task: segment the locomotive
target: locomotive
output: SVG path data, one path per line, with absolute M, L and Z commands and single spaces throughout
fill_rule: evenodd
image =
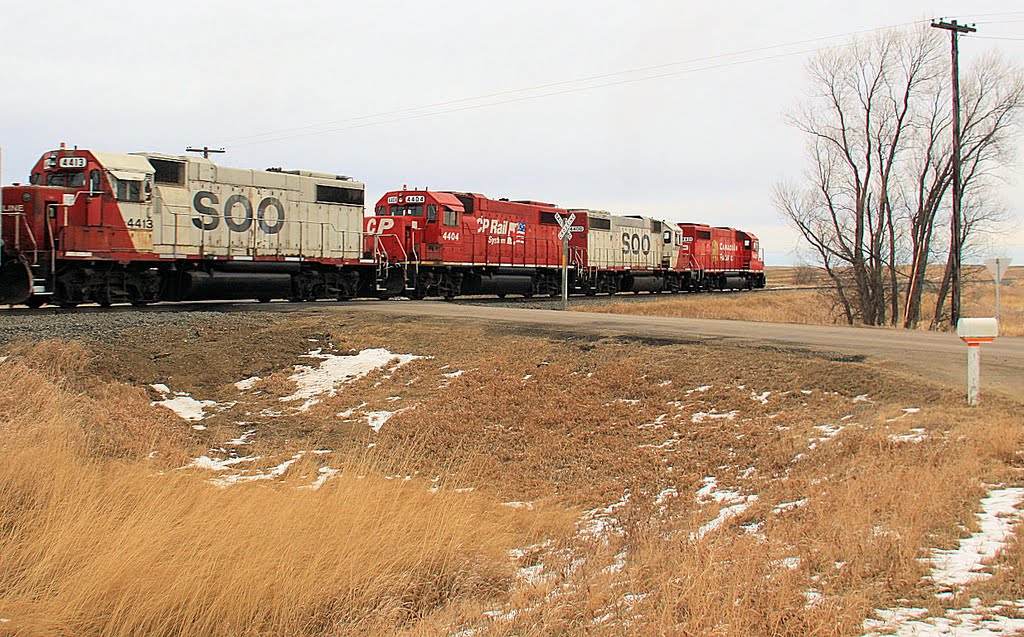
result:
M 566 253 L 570 293 L 663 292 L 764 288 L 764 270 L 757 237 L 744 231 L 693 224 L 677 224 L 640 216 L 619 216 L 600 210 L 564 209 L 548 203 L 489 198 L 476 193 L 403 189 L 386 193 L 368 216 L 364 214 L 365 185 L 348 176 L 302 170 L 249 170 L 219 166 L 206 158 L 142 152 L 125 154 L 65 148 L 45 152 L 32 170 L 29 184 L 4 187 L 0 193 L 0 304 L 75 306 L 87 302 L 143 305 L 154 302 L 218 299 L 299 300 L 441 296 L 445 298 L 474 294 L 559 295 L 563 254 L 558 217 L 574 214 L 581 231 L 573 234 Z
M 459 294 L 493 294 L 552 295 L 560 293 L 561 244 L 559 219 L 574 215 L 583 232 L 573 234 L 568 246 L 569 292 L 579 294 L 756 289 L 765 286 L 764 266 L 757 237 L 741 230 L 688 223 L 679 224 L 641 216 L 621 216 L 602 211 L 583 209 L 561 209 L 552 204 L 530 201 L 493 200 L 476 193 L 405 190 L 386 192 L 366 221 L 367 255 L 373 257 L 386 278 L 381 287 L 393 294 L 405 293 L 413 297 L 440 296 L 451 298 Z
M 32 170 L 30 184 L 3 187 L 0 262 L 0 303 L 24 303 L 35 308 L 47 302 L 70 308 L 82 302 L 147 304 L 151 302 L 214 299 L 288 299 L 349 298 L 359 293 L 358 266 L 362 265 L 364 185 L 346 176 L 297 170 L 244 170 L 219 166 L 204 158 L 145 153 L 126 154 L 64 148 L 45 153 Z

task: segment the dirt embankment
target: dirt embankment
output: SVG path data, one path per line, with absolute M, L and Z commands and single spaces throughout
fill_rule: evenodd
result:
M 204 316 L 192 321 L 91 333 L 76 344 L 22 342 L 4 347 L 0 488 L 0 634 L 381 634 L 850 634 L 885 609 L 918 606 L 934 617 L 969 607 L 1012 620 L 1017 611 L 998 600 L 1020 600 L 1021 543 L 1011 542 L 986 581 L 950 583 L 923 558 L 974 530 L 982 496 L 1018 484 L 1022 463 L 1019 403 L 995 398 L 973 411 L 931 381 L 886 367 L 757 348 L 634 337 L 561 334 L 504 324 L 478 326 L 442 319 L 354 314 L 335 310 Z

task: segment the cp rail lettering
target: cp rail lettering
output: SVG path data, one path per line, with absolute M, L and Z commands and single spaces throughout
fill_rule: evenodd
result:
M 252 202 L 244 195 L 234 193 L 224 201 L 222 213 L 212 206 L 220 204 L 218 194 L 208 191 L 198 191 L 193 198 L 193 207 L 200 216 L 191 218 L 193 225 L 202 230 L 211 231 L 219 228 L 221 213 L 227 227 L 234 232 L 246 232 L 251 228 L 254 218 Z M 255 220 L 262 231 L 267 234 L 276 234 L 284 227 L 285 213 L 282 203 L 275 197 L 266 197 L 261 200 L 256 208 Z M 267 218 L 268 208 L 274 208 L 275 218 L 271 223 Z

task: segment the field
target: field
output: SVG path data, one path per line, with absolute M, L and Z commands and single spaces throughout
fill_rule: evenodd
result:
M 821 271 L 808 267 L 771 267 L 766 269 L 768 288 L 785 288 L 767 293 L 722 293 L 665 297 L 641 303 L 623 302 L 598 305 L 579 305 L 576 310 L 622 314 L 724 319 L 807 324 L 837 324 L 844 321 L 828 294 L 817 288 L 829 284 Z M 1009 336 L 1024 336 L 1024 267 L 1012 267 L 1004 278 L 1001 287 L 1001 334 Z M 995 316 L 995 288 L 991 277 L 983 267 L 972 266 L 964 269 L 964 286 L 962 294 L 962 315 L 978 317 Z M 936 293 L 926 291 L 923 300 L 924 315 L 921 328 L 926 330 L 932 318 Z M 931 273 L 937 278 L 940 273 Z
M 1022 403 L 995 397 L 974 410 L 927 380 L 870 364 L 835 361 L 765 349 L 584 336 L 399 317 L 372 323 L 336 308 L 270 314 L 230 313 L 156 329 L 125 326 L 112 334 L 90 329 L 74 340 L 23 338 L 0 347 L 0 635 L 698 635 L 909 635 L 914 627 L 1024 630 L 1024 544 L 1011 535 L 1022 491 Z

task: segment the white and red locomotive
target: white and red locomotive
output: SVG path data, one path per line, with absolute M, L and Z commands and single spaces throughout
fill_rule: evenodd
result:
M 552 295 L 560 292 L 561 243 L 559 218 L 574 214 L 583 231 L 572 235 L 568 248 L 570 292 L 582 294 L 613 293 L 624 291 L 668 292 L 764 288 L 764 266 L 757 237 L 741 230 L 697 224 L 677 224 L 640 216 L 620 216 L 601 211 L 580 209 L 564 210 L 551 204 L 528 201 L 493 200 L 478 194 L 405 189 L 384 194 L 366 221 L 366 253 L 375 257 L 379 271 L 391 273 L 378 286 L 393 294 L 453 297 L 460 294 L 493 294 Z
M 364 216 L 364 184 L 340 175 L 303 171 L 237 169 L 219 166 L 204 158 L 146 153 L 120 154 L 62 147 L 44 154 L 33 168 L 29 184 L 4 187 L 0 196 L 0 303 L 39 306 L 47 302 L 67 307 L 88 302 L 108 304 L 215 299 L 345 299 L 361 296 L 451 297 L 474 294 L 558 295 L 563 254 L 557 216 L 575 215 L 581 231 L 573 234 L 567 249 L 570 292 L 585 294 L 763 288 L 764 272 L 757 238 L 743 231 L 617 215 L 595 210 L 567 210 L 534 201 L 493 200 L 478 194 L 405 189 L 386 193 L 370 216 Z
M 374 271 L 363 258 L 364 185 L 344 176 L 303 171 L 247 170 L 218 166 L 207 159 L 150 153 L 122 154 L 62 148 L 44 154 L 32 170 L 30 184 L 3 187 L 0 232 L 0 303 L 76 305 L 83 302 L 144 304 L 161 300 L 351 298 L 360 292 L 360 270 Z

